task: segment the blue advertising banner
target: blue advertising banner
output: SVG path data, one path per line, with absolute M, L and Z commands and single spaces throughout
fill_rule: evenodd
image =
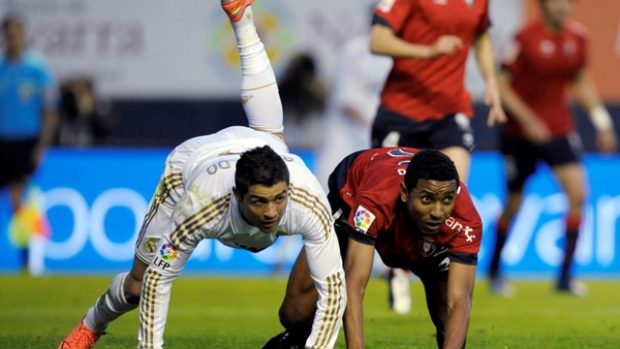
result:
M 33 181 L 42 194 L 38 196 L 38 210 L 47 222 L 48 238 L 31 238 L 30 261 L 35 273 L 99 273 L 126 270 L 132 263 L 134 245 L 143 217 L 162 170 L 168 150 L 108 149 L 81 150 L 69 149 L 55 149 L 50 151 L 43 166 Z M 543 166 L 527 185 L 525 201 L 513 227 L 503 255 L 504 270 L 511 275 L 543 276 L 555 272 L 562 256 L 564 225 L 563 217 L 568 203 L 547 168 Z M 620 186 L 614 185 L 613 175 L 620 166 L 620 157 L 608 157 L 587 155 L 584 160 L 590 186 L 576 258 L 575 268 L 580 275 L 611 277 L 618 277 L 620 269 L 620 245 L 615 237 L 620 228 L 618 221 L 620 214 Z M 227 247 L 214 241 L 203 241 L 195 251 L 186 267 L 186 272 L 217 274 L 262 275 L 289 269 L 301 246 L 300 238 L 280 238 L 275 246 L 256 254 Z M 479 268 L 482 273 L 486 268 L 494 238 L 495 221 L 501 210 L 505 195 L 503 166 L 500 156 L 494 153 L 475 153 L 472 166 L 469 187 L 484 223 L 484 235 Z M 0 272 L 15 272 L 19 270 L 20 258 L 13 231 L 8 227 L 12 223 L 6 192 L 0 199 L 0 248 L 3 252 L 0 261 Z M 313 153 L 299 153 L 312 168 Z

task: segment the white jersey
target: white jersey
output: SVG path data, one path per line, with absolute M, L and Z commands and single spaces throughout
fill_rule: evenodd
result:
M 332 348 L 339 332 L 341 318 L 346 304 L 346 295 L 342 265 L 338 243 L 333 227 L 330 208 L 325 194 L 315 177 L 298 156 L 289 153 L 284 143 L 273 135 L 244 127 L 230 127 L 212 135 L 190 139 L 176 148 L 167 159 L 165 172 L 147 217 L 137 245 L 137 254 L 143 261 L 148 258 L 150 265 L 145 273 L 140 308 L 141 323 L 139 340 L 141 348 L 160 348 L 163 344 L 163 335 L 172 280 L 179 274 L 195 247 L 204 239 L 216 239 L 226 245 L 255 252 L 262 250 L 272 245 L 280 235 L 298 234 L 302 236 L 310 271 L 319 295 L 312 332 L 307 343 L 308 348 Z M 239 204 L 233 194 L 235 165 L 242 152 L 267 144 L 282 157 L 289 169 L 290 179 L 287 207 L 275 233 L 265 233 L 247 223 L 240 213 Z M 155 249 L 153 243 L 157 237 L 160 241 Z

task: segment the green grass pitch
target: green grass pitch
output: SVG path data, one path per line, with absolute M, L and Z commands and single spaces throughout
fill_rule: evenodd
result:
M 467 347 L 484 349 L 551 348 L 620 348 L 620 281 L 587 281 L 591 293 L 584 299 L 553 293 L 550 282 L 540 281 L 516 281 L 518 293 L 511 300 L 490 295 L 483 279 L 476 286 Z M 217 348 L 260 348 L 265 341 L 280 330 L 277 313 L 286 282 L 286 278 L 225 278 L 182 276 L 174 284 L 166 334 L 166 349 Z M 71 330 L 87 309 L 106 288 L 112 276 L 101 277 L 55 276 L 35 278 L 27 276 L 4 276 L 0 280 L 0 348 L 53 348 L 63 336 Z M 367 349 L 408 348 L 434 348 L 434 330 L 426 311 L 420 282 L 412 282 L 414 309 L 409 315 L 392 314 L 388 309 L 386 299 L 387 285 L 382 279 L 371 279 L 364 304 Z M 135 348 L 137 329 L 137 311 L 133 311 L 114 322 L 95 348 Z M 345 348 L 342 331 L 337 343 L 337 348 Z

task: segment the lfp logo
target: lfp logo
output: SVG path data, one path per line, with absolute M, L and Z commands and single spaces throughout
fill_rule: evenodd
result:
M 357 230 L 362 232 L 365 234 L 370 227 L 372 223 L 375 219 L 375 215 L 364 207 L 359 205 L 355 213 L 354 219 L 354 223 Z
M 171 262 L 175 260 L 177 258 L 178 252 L 172 244 L 173 243 L 166 243 L 164 244 L 163 244 L 160 250 L 160 255 L 162 259 Z

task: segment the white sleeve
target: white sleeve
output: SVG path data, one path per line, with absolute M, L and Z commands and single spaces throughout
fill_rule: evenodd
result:
M 160 240 L 154 257 L 143 276 L 139 310 L 140 323 L 137 349 L 158 349 L 163 348 L 163 339 L 171 293 L 172 283 L 181 272 L 194 249 L 200 240 L 196 234 L 191 234 L 199 227 L 194 224 L 199 215 L 193 214 L 195 210 L 187 210 L 187 205 L 180 204 L 185 200 L 190 200 L 190 195 L 185 195 L 179 202 L 173 215 L 173 225 L 168 233 L 163 236 Z
M 172 283 L 181 271 L 190 255 L 192 251 L 182 251 L 175 248 L 167 237 L 163 237 L 160 241 L 156 254 L 153 260 L 146 270 L 143 277 L 139 309 L 139 316 L 140 322 L 137 348 L 142 349 L 162 349 L 164 344 L 163 336 L 167 318 L 168 308 L 171 293 Z
M 318 293 L 317 308 L 312 327 L 312 331 L 306 342 L 306 348 L 333 348 L 339 333 L 347 300 L 345 280 L 339 246 L 330 215 L 327 211 L 317 216 L 316 206 L 312 210 L 314 214 L 309 215 L 309 220 L 306 225 L 308 234 L 303 234 L 304 247 L 311 275 Z

